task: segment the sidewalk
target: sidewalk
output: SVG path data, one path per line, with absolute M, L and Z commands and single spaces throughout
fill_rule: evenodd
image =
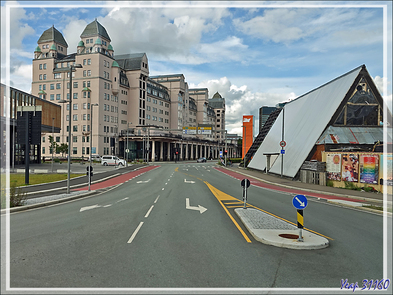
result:
M 342 188 L 338 188 L 318 185 L 314 184 L 303 183 L 299 181 L 293 181 L 287 178 L 265 173 L 260 171 L 236 166 L 231 167 L 222 167 L 235 172 L 244 175 L 245 177 L 249 177 L 257 179 L 266 183 L 286 188 L 298 189 L 304 191 L 306 196 L 310 192 L 324 195 L 328 195 L 335 196 L 348 199 L 348 201 L 352 200 L 361 200 L 372 205 L 383 206 L 383 193 L 376 193 L 360 191 L 350 190 Z M 392 195 L 387 195 L 388 207 L 392 208 Z

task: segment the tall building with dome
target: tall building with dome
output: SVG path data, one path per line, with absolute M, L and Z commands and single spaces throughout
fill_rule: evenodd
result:
M 76 50 L 68 48 L 68 44 L 62 34 L 53 26 L 42 33 L 34 52 L 33 67 L 32 94 L 62 106 L 61 133 L 55 135 L 55 140 L 58 144 L 71 142 L 71 157 L 87 157 L 91 154 L 107 155 L 111 154 L 130 159 L 141 158 L 147 153 L 150 160 L 173 160 L 174 151 L 180 151 L 183 158 L 196 158 L 202 156 L 217 156 L 222 147 L 223 133 L 213 131 L 217 129 L 225 129 L 225 100 L 219 95 L 209 100 L 207 88 L 202 90 L 206 93 L 200 106 L 197 90 L 189 91 L 184 75 L 180 88 L 172 87 L 170 83 L 165 83 L 163 77 L 170 78 L 175 75 L 149 77 L 149 65 L 146 53 L 116 54 L 110 36 L 104 27 L 96 19 L 85 27 L 81 34 Z M 211 124 L 213 133 L 198 135 L 182 132 L 182 128 L 203 126 Z M 69 119 L 69 103 L 65 102 L 70 98 L 69 74 L 71 65 L 81 64 L 82 68 L 76 68 L 72 73 L 72 90 L 71 99 L 72 117 Z M 42 155 L 51 157 L 48 136 L 52 134 L 42 134 Z M 72 139 L 68 138 L 68 128 L 71 119 Z M 152 135 L 149 145 L 146 144 L 146 137 Z M 170 136 L 183 136 L 181 141 Z M 209 141 L 201 145 L 201 139 L 205 139 Z M 199 117 L 198 113 L 206 113 L 206 116 Z M 160 137 L 154 138 L 154 134 L 160 134 Z M 90 140 L 93 146 L 90 152 Z

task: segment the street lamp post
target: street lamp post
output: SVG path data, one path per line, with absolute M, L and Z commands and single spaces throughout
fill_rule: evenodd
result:
M 240 126 L 243 127 L 245 129 L 243 133 L 244 147 L 244 168 L 246 168 L 246 148 L 247 150 L 246 145 L 246 126 L 244 125 Z
M 127 154 L 127 158 L 126 163 L 128 167 L 129 150 L 128 149 L 128 141 L 129 126 L 130 123 L 132 124 L 132 122 L 131 122 L 127 122 L 127 144 L 126 142 L 127 146 L 127 150 L 128 150 L 126 156 Z
M 68 166 L 67 185 L 67 194 L 70 194 L 70 174 L 71 154 L 71 122 L 72 110 L 71 112 L 72 106 L 72 72 L 77 68 L 82 68 L 82 64 L 77 64 L 73 65 L 70 65 L 69 71 L 70 79 L 69 94 L 69 98 L 68 103 L 69 101 L 69 124 L 68 153 Z M 62 100 L 58 102 L 61 103 L 67 102 L 66 100 Z
M 54 154 L 53 156 L 54 142 L 54 119 L 56 118 L 52 118 L 52 144 L 51 142 L 52 147 L 51 145 L 52 151 L 52 157 L 51 168 L 53 174 L 53 160 Z
M 93 116 L 92 118 L 93 112 L 93 108 L 94 106 L 98 106 L 98 104 L 91 104 L 90 107 L 90 145 L 89 152 L 90 156 L 88 174 L 88 181 L 89 181 L 88 186 L 88 190 L 89 192 L 91 190 L 90 185 L 91 187 L 91 182 L 92 164 L 92 138 L 93 140 L 92 131 L 92 122 Z

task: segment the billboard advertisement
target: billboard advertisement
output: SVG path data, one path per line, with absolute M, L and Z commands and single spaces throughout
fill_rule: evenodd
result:
M 341 154 L 327 154 L 326 160 L 326 164 L 327 178 L 328 179 L 330 180 L 341 181 Z
M 243 132 L 242 155 L 243 159 L 244 157 L 251 146 L 253 142 L 253 138 L 254 120 L 254 116 L 252 115 L 244 115 L 243 118 Z
M 374 184 L 378 184 L 379 176 L 379 156 L 377 155 L 370 155 L 364 154 L 366 155 L 360 155 L 360 159 L 359 163 L 360 167 L 360 182 L 363 183 Z
M 345 181 L 354 182 L 358 182 L 359 172 L 359 164 L 358 155 L 352 154 L 342 154 L 342 170 L 341 168 L 342 174 L 342 180 Z
M 380 156 L 380 174 L 382 179 L 383 179 L 382 183 L 385 185 L 389 186 L 393 186 L 393 158 L 392 154 L 386 154 Z M 384 175 L 383 170 L 384 172 L 384 165 L 386 164 L 387 166 L 387 175 Z M 386 163 L 385 164 L 384 158 L 385 156 L 386 158 Z

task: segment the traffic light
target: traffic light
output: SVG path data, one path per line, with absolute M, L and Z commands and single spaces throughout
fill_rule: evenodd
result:
M 227 155 L 227 150 L 225 150 L 224 153 L 224 155 Z
M 87 170 L 86 174 L 88 177 L 89 173 L 90 171 L 90 176 L 93 176 L 93 167 L 91 166 L 87 166 L 86 169 Z

